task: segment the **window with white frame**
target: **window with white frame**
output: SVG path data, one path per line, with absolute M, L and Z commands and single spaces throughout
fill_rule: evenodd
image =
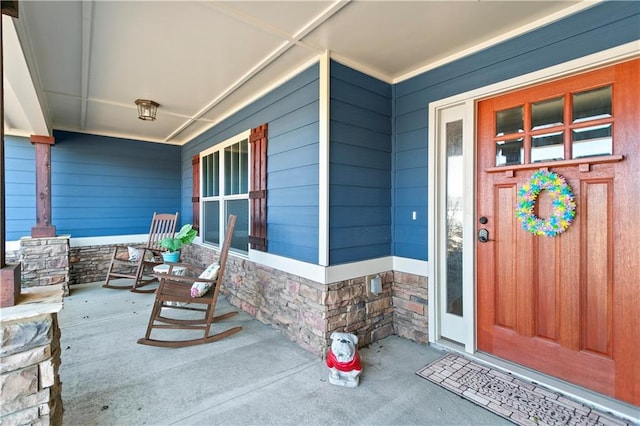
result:
M 231 249 L 239 252 L 248 253 L 249 207 L 249 140 L 247 132 L 215 146 L 205 151 L 200 154 L 201 186 L 201 233 L 203 243 L 218 245 L 222 244 L 221 238 L 225 235 L 226 218 L 231 214 L 237 215 L 237 220 L 231 245 Z

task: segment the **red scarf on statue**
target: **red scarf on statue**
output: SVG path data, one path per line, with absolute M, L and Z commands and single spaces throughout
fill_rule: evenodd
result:
M 335 368 L 340 371 L 345 372 L 349 372 L 354 370 L 361 371 L 362 369 L 360 360 L 359 353 L 356 351 L 352 360 L 351 361 L 343 362 L 338 361 L 334 353 L 329 349 L 326 361 L 328 368 Z

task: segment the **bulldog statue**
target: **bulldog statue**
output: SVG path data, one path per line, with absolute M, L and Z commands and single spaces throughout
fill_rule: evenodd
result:
M 357 336 L 351 333 L 333 332 L 331 336 L 332 341 L 331 346 L 328 352 L 326 362 L 330 370 L 329 381 L 331 384 L 348 387 L 357 387 L 359 384 L 359 377 L 362 371 L 361 361 L 357 350 L 358 340 Z

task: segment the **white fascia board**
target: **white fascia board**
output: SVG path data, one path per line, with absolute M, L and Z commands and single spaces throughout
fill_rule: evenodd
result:
M 50 129 L 41 105 L 32 75 L 29 68 L 23 47 L 20 40 L 14 19 L 8 16 L 2 15 L 2 32 L 4 63 L 4 80 L 8 87 L 8 91 L 12 93 L 19 104 L 20 111 L 15 113 L 24 119 L 20 121 L 28 124 L 29 129 L 15 129 L 18 134 L 21 130 L 32 134 L 50 136 Z

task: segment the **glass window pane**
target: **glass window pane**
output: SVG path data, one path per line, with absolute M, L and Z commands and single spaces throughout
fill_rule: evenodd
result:
M 524 127 L 523 114 L 523 106 L 507 109 L 509 110 L 500 111 L 496 113 L 496 136 L 501 136 L 507 134 L 519 132 L 523 132 Z
M 524 159 L 523 150 L 523 138 L 513 140 L 501 141 L 496 142 L 496 166 L 523 164 Z
M 606 124 L 605 125 L 595 126 L 572 130 L 572 154 L 573 158 L 577 158 L 602 155 L 612 155 L 612 124 Z
M 219 153 L 215 152 L 202 158 L 202 191 L 204 197 L 219 196 L 219 182 L 218 175 L 219 162 L 218 164 Z
M 564 98 L 560 96 L 560 98 L 553 99 L 535 103 L 532 104 L 532 123 L 531 125 L 533 130 L 556 126 L 563 124 Z
M 463 182 L 464 168 L 462 151 L 463 131 L 463 124 L 462 120 L 446 123 L 446 153 L 447 159 L 446 166 L 447 184 L 446 193 L 447 199 L 446 203 L 447 219 L 447 312 L 455 315 L 462 316 L 463 306 L 462 282 L 463 270 L 462 260 L 463 240 Z
M 249 211 L 247 199 L 242 199 L 238 200 L 228 200 L 226 203 L 226 210 L 227 216 L 233 214 L 237 216 L 237 219 L 231 244 L 231 248 L 244 252 L 248 252 Z
M 239 189 L 239 193 L 244 194 L 248 194 L 248 182 L 249 176 L 248 153 L 249 149 L 248 140 L 246 139 L 240 142 L 240 159 L 239 176 L 240 182 Z
M 232 164 L 233 148 L 235 144 L 224 149 L 224 172 L 225 186 L 224 195 L 229 195 L 234 193 L 232 189 L 234 184 L 234 178 L 235 178 Z
M 603 118 L 607 118 L 612 116 L 612 87 L 610 86 L 600 88 L 580 93 L 573 94 L 573 122 L 579 122 Z
M 564 132 L 558 132 L 549 134 L 536 136 L 532 137 L 531 162 L 536 162 L 556 160 L 560 160 L 564 159 Z
M 248 144 L 246 139 L 240 142 L 228 147 L 224 149 L 225 173 L 225 195 L 234 195 L 248 193 Z
M 204 221 L 203 242 L 214 244 L 220 244 L 219 215 L 219 201 L 204 201 L 203 211 Z

